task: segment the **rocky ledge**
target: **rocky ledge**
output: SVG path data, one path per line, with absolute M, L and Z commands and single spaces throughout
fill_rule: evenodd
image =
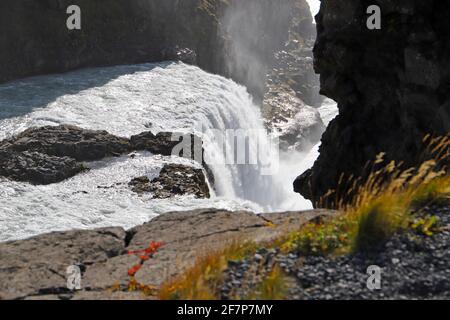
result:
M 201 145 L 201 139 L 193 135 L 187 135 L 165 132 L 154 134 L 150 132 L 144 132 L 129 139 L 115 136 L 105 131 L 88 130 L 69 125 L 47 126 L 36 128 L 31 128 L 13 137 L 0 142 L 0 175 L 13 180 L 29 182 L 35 184 L 48 184 L 60 182 L 81 172 L 89 169 L 88 161 L 100 160 L 104 158 L 123 155 L 133 151 L 144 150 L 169 157 L 180 142 L 189 142 L 185 149 L 190 151 L 183 155 L 183 149 L 179 150 L 179 156 L 197 160 L 196 153 L 204 154 Z M 214 181 L 212 173 L 204 163 L 203 165 L 212 185 Z M 198 149 L 195 142 L 199 142 Z
M 0 256 L 2 263 L 0 267 L 0 299 L 139 299 L 148 298 L 137 292 L 128 292 L 126 288 L 129 281 L 128 270 L 140 260 L 127 252 L 147 248 L 150 242 L 155 241 L 164 243 L 157 254 L 151 259 L 146 261 L 136 276 L 136 280 L 143 284 L 158 286 L 165 280 L 175 276 L 193 264 L 197 258 L 212 250 L 219 250 L 228 243 L 251 240 L 258 243 L 268 241 L 300 226 L 312 219 L 333 214 L 320 210 L 304 212 L 277 213 L 258 215 L 247 212 L 231 212 L 214 209 L 206 209 L 187 212 L 179 212 L 163 214 L 145 224 L 127 231 L 121 228 L 107 228 L 94 230 L 58 232 L 42 235 L 28 239 L 3 243 L 0 244 Z M 78 265 L 81 271 L 81 290 L 72 291 L 67 288 L 67 268 L 72 265 Z

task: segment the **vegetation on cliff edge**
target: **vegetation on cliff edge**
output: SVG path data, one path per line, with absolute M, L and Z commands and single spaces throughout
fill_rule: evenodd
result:
M 401 169 L 401 165 L 391 161 L 379 169 L 374 169 L 365 183 L 358 185 L 358 180 L 354 180 L 353 187 L 347 190 L 347 194 L 355 194 L 352 202 L 347 204 L 337 199 L 338 214 L 332 218 L 311 222 L 305 225 L 301 229 L 286 236 L 264 245 L 252 243 L 236 243 L 218 252 L 212 253 L 198 260 L 196 264 L 179 277 L 168 281 L 161 286 L 159 293 L 159 299 L 219 299 L 225 271 L 230 260 L 242 259 L 253 254 L 261 247 L 278 248 L 285 253 L 294 252 L 304 256 L 309 255 L 336 255 L 349 254 L 362 251 L 367 252 L 378 248 L 393 235 L 402 232 L 414 232 L 428 237 L 439 231 L 438 217 L 422 215 L 422 208 L 441 202 L 447 203 L 450 199 L 450 176 L 446 166 L 449 158 L 450 146 L 450 136 L 432 139 L 428 136 L 423 140 L 428 146 L 428 155 L 418 168 Z M 285 277 L 280 269 L 274 268 L 270 275 L 264 278 L 257 291 L 249 299 L 282 299 L 286 285 Z M 380 154 L 373 164 L 373 169 L 384 162 L 384 154 Z

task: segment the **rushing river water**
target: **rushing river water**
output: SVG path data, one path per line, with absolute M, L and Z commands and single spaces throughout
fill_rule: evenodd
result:
M 244 87 L 220 76 L 209 74 L 196 67 L 178 63 L 147 64 L 82 70 L 65 74 L 36 77 L 0 85 L 0 139 L 4 139 L 33 126 L 71 124 L 85 128 L 106 130 L 113 134 L 126 137 L 146 131 L 176 131 L 193 132 L 202 135 L 198 128 L 226 130 L 230 129 L 263 130 L 263 123 L 259 110 Z M 163 200 L 151 199 L 151 195 L 139 196 L 131 192 L 127 184 L 133 178 L 145 175 L 155 178 L 165 163 L 180 163 L 198 167 L 196 162 L 176 157 L 166 157 L 138 151 L 136 158 L 127 156 L 89 163 L 90 171 L 54 185 L 38 186 L 0 179 L 0 241 L 27 237 L 49 231 L 108 226 L 121 226 L 128 228 L 145 222 L 163 212 L 211 207 L 234 210 L 245 209 L 260 212 L 289 210 L 310 208 L 311 204 L 293 192 L 291 184 L 295 177 L 310 166 L 317 155 L 317 147 L 308 155 L 294 153 L 280 155 L 280 170 L 273 175 L 264 175 L 260 165 L 211 165 L 216 180 L 215 193 L 211 199 L 196 199 L 189 196 Z M 278 161 L 278 155 L 267 135 L 258 142 L 272 162 Z M 205 153 L 216 156 L 224 153 L 221 145 L 205 137 Z M 325 116 L 335 114 L 335 106 L 329 103 L 321 110 Z

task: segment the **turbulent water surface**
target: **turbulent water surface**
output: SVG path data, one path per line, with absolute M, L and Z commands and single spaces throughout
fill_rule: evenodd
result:
M 33 126 L 71 124 L 84 128 L 106 130 L 116 135 L 127 137 L 145 131 L 180 131 L 193 132 L 203 135 L 205 129 L 263 129 L 263 124 L 259 110 L 244 87 L 220 76 L 208 74 L 196 67 L 178 63 L 160 63 L 82 70 L 65 74 L 44 76 L 12 82 L 0 86 L 0 140 Z M 126 156 L 89 163 L 90 171 L 76 176 L 61 183 L 47 186 L 36 186 L 0 179 L 0 241 L 27 237 L 49 231 L 108 226 L 122 226 L 128 228 L 147 221 L 154 216 L 164 212 L 209 207 L 252 210 L 256 212 L 310 208 L 311 204 L 292 191 L 291 183 L 302 170 L 310 166 L 317 155 L 316 147 L 309 155 L 291 154 L 281 156 L 280 170 L 272 175 L 264 175 L 260 165 L 211 165 L 216 179 L 216 191 L 211 199 L 195 199 L 189 196 L 161 200 L 151 199 L 151 195 L 139 196 L 131 192 L 126 184 L 133 178 L 144 175 L 155 178 L 165 163 L 181 163 L 193 166 L 199 166 L 195 162 L 177 157 L 164 157 L 146 152 L 138 152 L 136 157 Z M 223 146 L 204 136 L 206 154 L 220 156 L 225 152 Z M 258 143 L 268 152 L 266 161 L 273 162 L 279 159 L 268 136 Z M 325 105 L 323 111 L 333 114 L 334 107 Z M 232 147 L 225 145 L 225 150 Z M 299 165 L 304 157 L 304 163 Z

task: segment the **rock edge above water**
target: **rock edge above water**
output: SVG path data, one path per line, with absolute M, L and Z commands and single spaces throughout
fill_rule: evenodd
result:
M 147 223 L 127 231 L 121 228 L 104 228 L 95 230 L 56 232 L 37 236 L 29 239 L 0 243 L 0 299 L 140 299 L 144 298 L 141 294 L 124 291 L 111 292 L 111 286 L 126 286 L 129 279 L 127 273 L 129 269 L 138 262 L 138 257 L 126 254 L 130 250 L 145 249 L 151 241 L 163 241 L 163 246 L 154 257 L 146 262 L 136 276 L 138 281 L 145 284 L 159 285 L 169 277 L 174 277 L 193 264 L 197 258 L 213 250 L 219 250 L 229 242 L 250 240 L 260 243 L 286 233 L 319 216 L 332 215 L 331 211 L 318 210 L 301 212 L 275 213 L 258 215 L 248 212 L 232 212 L 214 209 L 204 209 L 195 211 L 167 213 L 159 216 Z M 67 289 L 67 268 L 71 265 L 78 265 L 82 272 L 82 290 L 73 292 Z

